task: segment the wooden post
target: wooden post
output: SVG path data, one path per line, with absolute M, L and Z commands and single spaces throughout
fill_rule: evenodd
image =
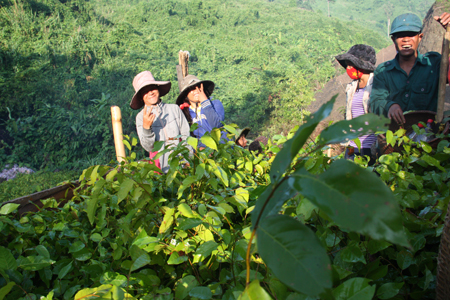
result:
M 178 83 L 179 90 L 181 93 L 181 85 L 183 78 L 187 76 L 188 74 L 188 68 L 189 56 L 189 52 L 180 50 L 179 53 L 179 64 L 176 66 Z
M 450 26 L 447 26 L 446 33 L 445 31 L 443 42 L 442 50 L 442 54 L 440 68 L 439 82 L 438 91 L 438 101 L 436 119 L 436 123 L 440 124 L 442 122 L 443 118 L 445 99 L 445 92 L 446 88 L 447 76 L 449 64 L 449 55 L 450 33 Z
M 123 142 L 122 121 L 120 108 L 117 106 L 111 106 L 111 111 L 112 123 L 114 139 L 116 152 L 116 156 L 119 163 L 123 161 L 126 156 L 125 153 L 125 148 Z

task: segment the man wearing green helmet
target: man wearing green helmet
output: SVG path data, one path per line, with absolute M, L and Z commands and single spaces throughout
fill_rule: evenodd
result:
M 392 23 L 390 35 L 395 45 L 397 52 L 396 57 L 392 60 L 380 64 L 374 73 L 373 86 L 369 104 L 371 112 L 394 119 L 397 123 L 401 124 L 405 123 L 403 112 L 413 110 L 426 110 L 437 111 L 437 99 L 439 74 L 441 55 L 436 52 L 429 52 L 425 54 L 419 53 L 417 49 L 423 37 L 422 28 L 422 21 L 417 15 L 409 13 L 396 17 Z M 433 18 L 437 21 L 445 28 L 450 21 L 450 14 L 444 12 L 441 16 Z

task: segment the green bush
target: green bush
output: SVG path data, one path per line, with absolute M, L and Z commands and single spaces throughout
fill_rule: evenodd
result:
M 209 148 L 191 155 L 186 147 L 180 144 L 173 151 L 168 174 L 158 174 L 159 169 L 145 161 L 134 161 L 134 154 L 118 166 L 96 165 L 83 171 L 81 185 L 73 200 L 55 213 L 56 201 L 50 199 L 44 202 L 46 208 L 37 213 L 18 216 L 14 212 L 17 207 L 12 204 L 0 208 L 0 275 L 0 291 L 9 299 L 46 296 L 61 299 L 100 297 L 116 299 L 271 299 L 352 299 L 434 299 L 437 250 L 449 199 L 450 142 L 443 141 L 435 151 L 427 143 L 413 143 L 401 132 L 387 134 L 389 143 L 402 142 L 406 151 L 382 156 L 375 168 L 379 176 L 366 167 L 367 159 L 361 158 L 354 162 L 327 157 L 322 150 L 325 145 L 356 138 L 360 134 L 382 129 L 387 120 L 371 114 L 331 125 L 312 143 L 306 144 L 307 139 L 322 119 L 329 115 L 331 102 L 307 119 L 306 123 L 285 137 L 279 136 L 271 140 L 262 155 L 256 156 L 235 145 L 217 143 L 221 133 L 217 130 L 201 139 Z M 198 140 L 189 137 L 188 143 L 197 150 Z M 233 134 L 236 128 L 227 125 L 226 129 Z M 347 128 L 362 128 L 361 132 L 353 132 Z M 133 138 L 126 146 L 137 145 Z

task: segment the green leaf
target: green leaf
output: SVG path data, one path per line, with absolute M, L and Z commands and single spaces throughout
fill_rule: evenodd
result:
M 151 260 L 149 255 L 146 253 L 144 253 L 136 259 L 133 263 L 131 267 L 130 272 L 132 272 L 150 263 Z
M 179 229 L 184 231 L 190 229 L 194 228 L 202 224 L 202 220 L 200 219 L 186 219 L 181 222 L 180 223 L 178 226 Z
M 369 252 L 371 255 L 375 254 L 380 251 L 385 249 L 392 245 L 391 243 L 384 241 L 370 240 L 367 247 Z
M 341 257 L 343 261 L 352 263 L 361 262 L 365 264 L 366 264 L 366 259 L 365 261 L 364 255 L 358 245 L 354 243 L 351 243 L 341 251 Z
M 118 204 L 127 197 L 130 191 L 133 187 L 135 182 L 132 179 L 126 178 L 125 179 L 120 185 L 119 192 L 117 193 L 118 199 L 117 205 Z
M 217 150 L 217 145 L 213 138 L 210 136 L 205 135 L 200 138 L 202 139 L 200 139 L 203 144 L 212 149 Z
M 189 218 L 193 218 L 194 216 L 194 214 L 191 208 L 188 204 L 184 203 L 181 203 L 178 207 L 178 211 L 180 212 L 182 216 Z
M 72 253 L 77 252 L 83 249 L 84 247 L 85 249 L 85 245 L 84 243 L 80 241 L 78 241 L 74 242 L 71 246 L 70 244 L 69 250 L 69 253 Z
M 331 164 L 328 170 L 316 177 L 303 170 L 297 171 L 288 182 L 325 213 L 341 227 L 364 234 L 368 235 L 377 240 L 385 239 L 393 243 L 405 246 L 409 245 L 402 223 L 402 217 L 395 198 L 391 191 L 374 173 L 360 167 L 354 163 L 346 160 L 339 160 Z
M 123 275 L 116 272 L 105 272 L 100 278 L 100 283 L 103 284 L 110 284 L 115 286 L 120 287 L 126 284 L 128 279 L 127 278 L 127 277 Z
M 47 267 L 56 262 L 52 260 L 41 256 L 32 256 L 22 257 L 22 256 L 17 259 L 18 267 L 21 268 L 25 270 L 35 271 L 46 268 Z
M 172 225 L 174 221 L 174 216 L 175 208 L 170 208 L 172 209 L 168 209 L 165 213 L 163 220 L 159 229 L 159 233 L 164 233 L 171 228 Z
M 371 300 L 375 293 L 376 286 L 370 286 L 369 283 L 371 280 L 363 278 L 353 278 L 346 281 L 333 290 L 333 294 L 336 300 Z
M 0 246 L 0 269 L 3 270 L 16 270 L 17 268 L 17 264 L 16 260 L 9 249 Z
M 274 214 L 278 214 L 281 208 L 285 202 L 295 196 L 298 192 L 295 188 L 291 186 L 287 180 L 284 180 L 273 193 L 273 195 L 267 203 L 267 200 L 272 193 L 272 189 L 275 188 L 275 185 L 269 185 L 259 197 L 257 201 L 254 209 L 251 213 L 252 219 L 252 229 L 259 215 L 261 214 L 261 219 L 265 218 L 266 216 Z
M 399 267 L 403 270 L 407 269 L 413 262 L 413 255 L 408 251 L 404 250 L 397 253 L 397 263 Z
M 90 239 L 95 242 L 97 242 L 97 243 L 102 241 L 103 239 L 103 238 L 99 233 L 95 233 L 91 235 Z
M 15 283 L 11 281 L 1 288 L 0 289 L 0 300 L 3 300 L 6 295 L 10 292 L 12 288 L 15 284 Z
M 332 287 L 331 276 L 331 266 L 327 253 L 318 239 L 312 231 L 304 225 L 297 221 L 289 217 L 282 215 L 269 216 L 262 220 L 260 225 L 257 230 L 257 240 L 258 250 L 267 266 L 270 268 L 278 279 L 291 288 L 302 293 L 313 296 L 321 294 L 326 289 Z
M 241 294 L 238 299 L 239 300 L 270 300 L 272 299 L 268 293 L 260 286 L 260 284 L 259 280 L 255 280 L 251 282 Z
M 3 205 L 0 210 L 0 214 L 3 215 L 7 215 L 11 213 L 17 209 L 20 205 L 19 204 L 9 203 L 4 205 Z
M 436 159 L 430 156 L 425 154 L 426 155 L 422 155 L 421 159 L 430 165 L 437 167 L 440 170 L 444 172 L 446 171 L 440 164 L 440 162 Z
M 432 147 L 427 143 L 423 141 L 420 141 L 420 145 L 422 148 L 426 153 L 430 153 L 432 151 Z
M 190 292 L 189 291 L 189 296 L 194 297 L 200 299 L 209 300 L 207 299 L 212 299 L 212 294 L 211 290 L 207 287 L 202 286 L 199 286 L 192 288 Z
M 51 291 L 46 295 L 48 296 L 40 296 L 42 297 L 38 300 L 53 300 L 54 292 L 53 290 Z M 79 287 L 78 285 L 77 287 Z
M 83 249 L 72 254 L 72 255 L 76 260 L 81 261 L 85 261 L 91 258 L 92 257 L 92 253 L 86 248 Z
M 187 144 L 191 146 L 194 150 L 197 150 L 198 144 L 198 139 L 193 137 L 189 136 L 186 141 L 187 141 Z
M 330 114 L 337 96 L 336 94 L 332 99 L 323 105 L 322 105 L 320 109 L 313 114 L 306 118 L 306 123 L 301 126 L 297 131 L 294 136 L 294 137 L 285 142 L 282 149 L 276 156 L 272 164 L 270 172 L 270 178 L 273 183 L 276 183 L 286 171 L 290 165 L 293 159 L 297 154 L 321 120 L 325 118 Z
M 208 159 L 208 163 L 209 161 L 213 166 L 213 172 L 223 183 L 227 188 L 229 185 L 228 176 L 226 172 L 219 166 L 214 163 L 213 162 L 212 160 Z
M 216 250 L 218 246 L 218 245 L 216 242 L 212 241 L 207 241 L 199 246 L 194 254 L 203 256 L 205 258 L 211 255 L 212 251 Z
M 168 261 L 167 262 L 168 265 L 177 265 L 185 262 L 188 260 L 188 256 L 184 255 L 181 255 L 181 257 L 177 251 L 174 251 L 169 257 Z
M 189 275 L 177 281 L 177 282 L 175 286 L 175 298 L 178 299 L 182 300 L 186 298 L 189 294 L 189 293 L 194 287 L 198 286 L 198 283 L 194 275 Z
M 90 199 L 86 200 L 87 204 L 87 213 L 90 224 L 92 225 L 94 224 L 95 216 L 96 211 L 97 207 L 98 198 L 96 197 L 91 197 Z
M 184 190 L 190 187 L 191 187 L 192 184 L 197 181 L 196 176 L 190 176 L 186 178 L 185 178 L 182 183 L 178 190 L 178 199 L 180 199 L 183 195 Z
M 46 258 L 50 258 L 50 255 L 46 247 L 42 245 L 39 245 L 35 248 L 38 255 L 42 256 Z
M 382 116 L 380 116 L 370 113 L 368 113 L 350 120 L 343 120 L 335 123 L 331 125 L 322 131 L 320 135 L 319 144 L 333 144 L 341 142 L 347 142 L 355 139 L 362 135 L 373 133 L 377 131 L 385 131 L 390 120 Z
M 400 282 L 402 283 L 388 283 L 381 285 L 377 291 L 377 294 L 376 294 L 379 299 L 389 299 L 393 297 L 398 294 L 401 288 L 403 287 L 404 283 L 405 282 Z
M 386 143 L 392 146 L 393 148 L 395 145 L 395 141 L 394 136 L 392 131 L 388 130 L 386 133 Z
M 71 262 L 64 267 L 62 268 L 61 269 L 58 274 L 58 279 L 64 279 L 65 276 L 69 273 L 72 268 L 72 262 Z
M 124 292 L 123 289 L 117 287 L 109 284 L 105 284 L 95 288 L 86 288 L 79 291 L 74 297 L 74 299 L 92 300 L 96 299 L 101 300 L 107 300 L 105 299 L 113 300 L 134 299 L 132 296 Z

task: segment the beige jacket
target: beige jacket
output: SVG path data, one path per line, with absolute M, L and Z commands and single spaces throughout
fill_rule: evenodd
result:
M 180 135 L 182 140 L 186 140 L 190 132 L 190 128 L 188 123 L 180 108 L 175 104 L 166 104 L 161 102 L 151 111 L 157 115 L 150 129 L 143 129 L 143 109 L 136 115 L 136 129 L 142 146 L 147 152 L 152 152 L 155 141 L 165 141 L 164 145 L 161 149 L 161 151 L 170 145 L 176 146 L 180 141 L 176 137 Z M 161 166 L 163 172 L 167 173 L 169 169 L 168 159 L 171 152 L 168 152 L 159 158 Z

